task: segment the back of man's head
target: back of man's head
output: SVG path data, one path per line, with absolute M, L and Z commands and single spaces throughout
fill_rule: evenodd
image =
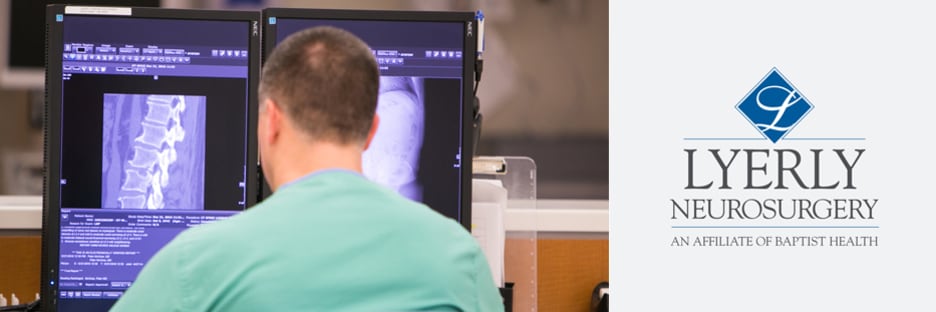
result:
M 312 139 L 342 144 L 360 144 L 366 140 L 372 124 L 377 104 L 379 81 L 379 73 L 371 50 L 365 43 L 351 33 L 337 28 L 322 26 L 307 29 L 293 34 L 278 44 L 264 64 L 259 86 L 260 102 L 270 99 L 283 111 L 299 130 Z

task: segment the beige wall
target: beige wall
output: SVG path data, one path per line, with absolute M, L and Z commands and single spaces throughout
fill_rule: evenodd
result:
M 39 133 L 42 131 L 30 129 L 29 124 L 29 112 L 28 93 L 20 90 L 8 90 L 0 89 L 0 105 L 2 105 L 2 114 L 0 114 L 0 147 L 5 149 L 10 148 L 27 148 L 32 147 L 36 143 L 30 135 L 34 133 Z
M 9 194 L 12 189 L 24 189 L 10 184 L 24 179 L 9 178 L 14 174 L 29 174 L 25 172 L 13 172 L 12 166 L 9 162 L 19 156 L 32 157 L 22 163 L 41 164 L 42 138 L 42 130 L 31 127 L 29 123 L 30 111 L 30 93 L 20 90 L 8 90 L 0 89 L 0 107 L 2 111 L 0 115 L 0 194 Z M 31 96 L 41 96 L 41 94 L 34 94 Z M 34 190 L 35 187 L 28 187 Z
M 603 1 L 558 1 L 516 0 L 512 19 L 492 22 L 491 30 L 505 47 L 499 55 L 490 55 L 491 59 L 485 61 L 485 75 L 496 71 L 489 67 L 508 66 L 513 62 L 514 72 L 510 75 L 495 76 L 487 75 L 482 81 L 480 95 L 483 105 L 494 105 L 493 109 L 485 110 L 485 131 L 489 134 L 548 136 L 588 135 L 607 136 L 608 127 L 608 3 Z M 502 100 L 491 104 L 485 91 L 498 85 L 512 85 Z

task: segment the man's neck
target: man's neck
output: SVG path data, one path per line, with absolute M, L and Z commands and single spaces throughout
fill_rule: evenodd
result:
M 274 177 L 275 181 L 270 181 L 274 191 L 283 185 L 299 179 L 313 172 L 332 169 L 341 169 L 361 173 L 362 152 L 361 147 L 354 145 L 341 145 L 328 142 L 317 142 L 313 144 L 299 144 L 285 145 L 279 156 L 278 167 Z

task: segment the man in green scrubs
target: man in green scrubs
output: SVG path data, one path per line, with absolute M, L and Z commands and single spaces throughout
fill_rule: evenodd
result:
M 317 27 L 294 34 L 278 45 L 264 66 L 260 83 L 259 146 L 264 172 L 275 193 L 261 203 L 226 220 L 199 226 L 183 232 L 154 256 L 143 269 L 134 284 L 115 305 L 113 311 L 502 311 L 504 307 L 483 254 L 469 233 L 453 221 L 424 206 L 363 178 L 361 172 L 362 154 L 373 137 L 379 122 L 376 113 L 379 73 L 370 48 L 352 34 L 335 28 Z

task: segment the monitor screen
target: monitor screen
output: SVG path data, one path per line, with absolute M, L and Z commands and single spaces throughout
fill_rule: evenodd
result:
M 90 5 L 107 6 L 160 7 L 162 0 L 5 0 L 0 5 L 0 86 L 8 88 L 22 88 L 42 90 L 43 86 L 45 60 L 44 53 L 45 31 L 45 14 L 46 6 L 50 4 Z
M 475 53 L 474 39 L 469 36 L 473 14 L 461 12 L 391 12 L 323 10 L 269 9 L 264 11 L 265 32 L 264 39 L 265 55 L 289 35 L 310 27 L 326 25 L 344 29 L 359 37 L 370 46 L 377 61 L 381 76 L 377 112 L 380 118 L 380 123 L 372 143 L 363 156 L 363 173 L 369 179 L 392 189 L 413 200 L 422 202 L 444 215 L 459 221 L 466 227 L 470 226 L 470 175 L 471 139 L 470 106 L 472 93 Z
M 196 225 L 224 219 L 254 204 L 257 196 L 256 156 L 256 84 L 259 71 L 259 13 L 115 8 L 57 7 L 50 7 L 47 87 L 47 145 L 48 179 L 45 193 L 44 254 L 44 297 L 53 297 L 43 308 L 58 311 L 105 310 L 122 295 L 151 256 L 183 230 Z

